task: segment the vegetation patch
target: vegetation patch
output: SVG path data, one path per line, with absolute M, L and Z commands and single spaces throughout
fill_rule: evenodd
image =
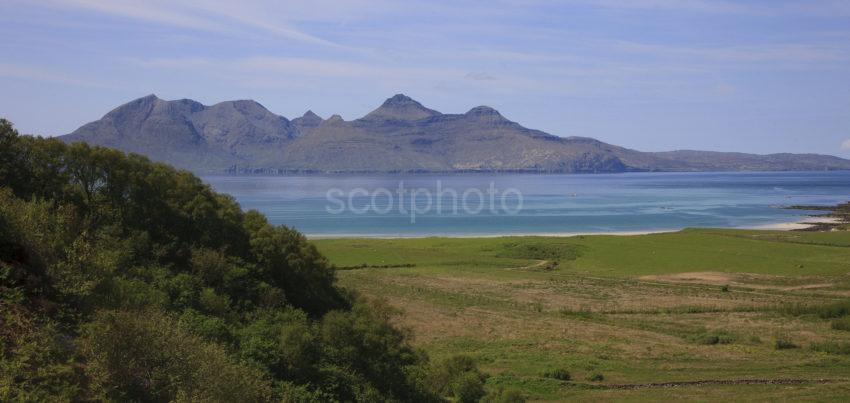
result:
M 576 259 L 582 255 L 582 246 L 567 242 L 545 241 L 524 241 L 511 241 L 502 243 L 497 249 L 499 251 L 496 256 L 503 257 L 529 259 L 553 261 L 571 261 Z
M 813 351 L 824 352 L 831 354 L 846 355 L 850 355 L 850 342 L 843 342 L 828 341 L 824 342 L 812 343 L 810 347 Z
M 571 376 L 570 372 L 562 368 L 558 368 L 544 372 L 543 377 L 550 378 L 562 381 L 567 381 L 571 380 Z
M 850 248 L 829 246 L 825 244 L 850 244 L 850 232 L 795 232 L 792 238 L 775 238 L 786 233 L 771 231 L 695 229 L 680 232 L 642 236 L 626 236 L 382 239 L 330 239 L 313 241 L 334 264 L 388 264 L 403 261 L 417 266 L 402 270 L 359 270 L 337 271 L 342 283 L 368 296 L 384 296 L 406 312 L 398 320 L 416 334 L 415 344 L 427 350 L 436 362 L 457 354 L 472 354 L 487 379 L 483 385 L 489 396 L 501 390 L 517 390 L 530 400 L 548 401 L 583 400 L 684 400 L 698 398 L 784 399 L 824 396 L 827 392 L 846 398 L 850 375 L 850 355 L 821 353 L 811 349 L 808 340 L 829 340 L 834 343 L 850 343 L 850 332 L 832 330 L 830 323 L 847 317 L 827 318 L 841 312 L 850 284 L 846 262 L 850 260 Z M 578 245 L 582 253 L 574 260 L 559 260 L 561 270 L 517 270 L 545 261 L 545 255 L 530 253 L 506 256 L 500 251 L 504 244 L 531 244 L 530 251 L 542 244 Z M 544 376 L 553 369 L 569 369 L 572 380 L 567 382 Z M 659 385 L 629 389 L 610 389 L 607 385 Z M 769 386 L 790 379 L 798 380 L 781 389 Z M 604 374 L 604 382 L 585 380 L 595 373 Z M 835 379 L 835 386 L 818 384 L 822 379 Z M 791 344 L 807 348 L 783 349 Z M 777 351 L 774 335 L 781 338 Z M 369 245 L 352 249 L 349 244 Z
M 399 268 L 411 268 L 417 266 L 414 264 L 384 264 L 378 265 L 374 264 L 360 263 L 362 264 L 351 266 L 340 266 L 335 268 L 338 270 L 346 270 L 369 269 L 376 269 Z
M 691 341 L 697 344 L 707 345 L 728 344 L 733 343 L 735 339 L 732 335 L 725 331 L 714 331 L 701 334 L 694 335 L 689 337 Z
M 19 135 L 5 119 L 0 122 L 0 401 L 362 401 L 478 401 L 485 396 L 484 375 L 470 359 L 460 358 L 433 365 L 426 353 L 412 346 L 410 333 L 396 326 L 399 312 L 381 298 L 363 298 L 337 284 L 337 270 L 296 230 L 271 224 L 257 211 L 243 212 L 231 197 L 215 193 L 195 175 L 114 150 Z
M 796 316 L 809 315 L 814 315 L 822 319 L 842 318 L 850 314 L 850 300 L 843 300 L 841 301 L 822 304 L 802 304 L 800 303 L 783 305 L 780 309 L 780 311 L 788 315 Z
M 835 330 L 850 331 L 850 318 L 844 317 L 842 318 L 836 319 L 831 322 L 831 328 Z
M 774 348 L 777 350 L 781 350 L 796 349 L 800 347 L 786 336 L 780 336 L 775 339 Z

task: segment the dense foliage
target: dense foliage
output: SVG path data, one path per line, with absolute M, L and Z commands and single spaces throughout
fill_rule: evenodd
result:
M 483 397 L 483 377 L 467 359 L 431 366 L 425 354 L 411 347 L 407 333 L 391 325 L 393 310 L 379 301 L 365 301 L 336 286 L 333 267 L 297 231 L 270 225 L 259 212 L 243 212 L 231 198 L 214 192 L 194 175 L 114 150 L 18 135 L 9 122 L 0 119 L 0 360 L 0 401 L 18 400 L 265 401 L 434 401 L 445 395 L 467 401 Z

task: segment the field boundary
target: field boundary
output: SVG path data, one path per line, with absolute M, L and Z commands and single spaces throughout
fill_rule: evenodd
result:
M 707 380 L 685 381 L 662 382 L 656 383 L 628 384 L 619 384 L 605 385 L 604 388 L 611 389 L 632 389 L 655 388 L 668 388 L 694 386 L 734 385 L 788 385 L 811 384 L 821 384 L 841 382 L 847 380 L 837 379 L 738 379 L 736 380 Z

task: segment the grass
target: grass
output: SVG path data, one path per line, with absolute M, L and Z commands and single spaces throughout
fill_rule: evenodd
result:
M 848 272 L 847 257 L 850 246 L 850 232 L 819 233 L 815 232 L 787 232 L 773 231 L 690 229 L 679 232 L 635 236 L 581 236 L 565 238 L 551 237 L 457 238 L 373 239 L 333 239 L 319 240 L 315 243 L 340 266 L 414 264 L 427 267 L 523 267 L 540 260 L 558 261 L 560 267 L 588 274 L 614 276 L 634 276 L 709 271 L 734 272 L 788 276 L 811 276 L 844 274 Z
M 850 398 L 850 334 L 850 315 L 850 232 L 827 233 L 694 229 L 674 233 L 626 236 L 381 239 L 326 239 L 313 242 L 337 267 L 358 268 L 337 272 L 341 283 L 368 296 L 382 297 L 405 312 L 397 320 L 414 332 L 416 344 L 437 360 L 462 352 L 473 356 L 488 374 L 488 390 L 517 390 L 531 400 L 630 400 L 809 399 Z M 625 387 L 618 386 L 672 382 L 750 380 L 804 380 L 779 387 L 755 383 Z M 562 374 L 570 374 L 570 381 L 561 380 Z M 829 379 L 826 385 L 814 380 Z

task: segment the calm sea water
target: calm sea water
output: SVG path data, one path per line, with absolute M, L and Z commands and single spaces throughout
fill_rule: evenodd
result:
M 754 227 L 802 219 L 808 212 L 778 208 L 790 204 L 814 204 L 829 205 L 850 200 L 850 172 L 773 172 L 769 173 L 643 173 L 580 175 L 414 175 L 237 177 L 233 176 L 212 176 L 202 178 L 218 191 L 230 194 L 246 209 L 255 209 L 265 214 L 272 223 L 291 226 L 308 235 L 323 236 L 351 235 L 372 236 L 472 235 L 612 232 L 670 230 L 688 227 Z

